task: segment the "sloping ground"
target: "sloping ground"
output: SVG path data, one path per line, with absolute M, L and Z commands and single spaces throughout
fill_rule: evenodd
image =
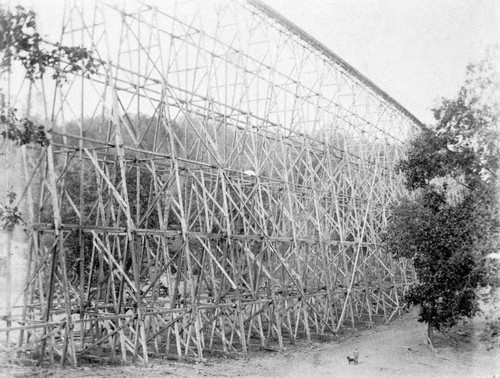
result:
M 157 360 L 147 367 L 129 366 L 88 366 L 74 370 L 49 370 L 16 366 L 0 365 L 0 377 L 45 377 L 49 376 L 57 378 L 70 377 L 125 377 L 142 378 L 170 376 L 175 377 L 209 376 L 218 377 L 361 377 L 500 377 L 500 346 L 496 337 L 484 338 L 485 318 L 481 317 L 456 329 L 445 336 L 437 333 L 436 338 L 438 353 L 433 352 L 425 343 L 426 325 L 417 322 L 417 308 L 389 325 L 381 325 L 341 339 L 337 342 L 313 343 L 310 347 L 302 343 L 295 345 L 290 345 L 285 353 L 261 352 L 253 353 L 249 360 L 208 359 L 205 364 L 194 364 Z M 349 365 L 346 356 L 351 355 L 356 347 L 359 351 L 359 365 Z M 500 314 L 489 312 L 498 319 Z

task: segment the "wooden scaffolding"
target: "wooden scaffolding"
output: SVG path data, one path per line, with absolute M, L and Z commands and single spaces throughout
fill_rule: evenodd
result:
M 42 116 L 50 125 L 51 145 L 23 150 L 26 187 L 22 195 L 29 231 L 29 269 L 22 310 L 0 332 L 19 335 L 5 347 L 11 352 L 36 352 L 38 360 L 76 364 L 80 358 L 106 357 L 146 362 L 153 356 L 201 359 L 209 353 L 246 356 L 251 347 L 283 348 L 286 343 L 338 333 L 341 329 L 393 318 L 401 309 L 401 295 L 415 278 L 410 265 L 383 252 L 380 236 L 387 222 L 389 204 L 404 191 L 393 167 L 403 152 L 403 143 L 421 123 L 381 89 L 308 34 L 259 1 L 170 1 L 154 6 L 144 2 L 127 3 L 123 8 L 104 3 L 66 6 L 60 44 L 86 46 L 103 64 L 97 74 L 90 77 L 71 76 L 66 84 L 52 87 L 49 82 L 23 82 L 28 108 L 42 107 Z

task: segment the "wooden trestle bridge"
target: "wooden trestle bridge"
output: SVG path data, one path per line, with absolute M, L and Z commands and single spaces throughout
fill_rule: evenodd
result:
M 22 149 L 25 188 L 21 193 L 29 237 L 28 276 L 18 312 L 8 308 L 9 326 L 0 330 L 10 340 L 1 350 L 36 353 L 36 360 L 75 364 L 82 359 L 100 356 L 139 362 L 158 356 L 200 359 L 210 353 L 245 356 L 253 347 L 281 348 L 299 338 L 333 337 L 344 327 L 368 326 L 375 321 L 390 320 L 400 312 L 402 295 L 415 278 L 411 266 L 384 253 L 381 238 L 388 216 L 388 205 L 405 191 L 393 167 L 404 152 L 404 142 L 421 126 L 418 120 L 386 93 L 319 42 L 260 1 L 160 1 L 156 7 L 144 2 L 127 2 L 123 8 L 104 3 L 82 6 L 66 3 L 60 44 L 86 46 L 104 63 L 97 74 L 90 77 L 72 76 L 62 87 L 45 82 L 22 82 L 17 103 L 33 113 L 37 105 L 50 125 L 51 145 Z

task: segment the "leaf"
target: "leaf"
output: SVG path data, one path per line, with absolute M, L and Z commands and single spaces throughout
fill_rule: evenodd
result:
M 11 191 L 9 191 L 7 195 L 7 196 L 9 199 L 9 204 L 12 204 L 15 200 L 17 196 L 17 194 L 15 192 Z

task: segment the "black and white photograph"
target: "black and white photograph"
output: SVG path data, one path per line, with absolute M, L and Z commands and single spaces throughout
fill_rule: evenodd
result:
M 0 378 L 309 377 L 500 377 L 500 0 L 0 0 Z

